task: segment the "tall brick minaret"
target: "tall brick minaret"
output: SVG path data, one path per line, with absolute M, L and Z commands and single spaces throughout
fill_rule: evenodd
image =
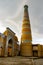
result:
M 31 29 L 30 22 L 28 12 L 28 6 L 26 4 L 24 7 L 24 16 L 22 24 L 22 32 L 21 39 L 21 43 L 20 47 L 21 45 L 20 50 L 20 54 L 23 56 L 32 56 L 32 42 Z

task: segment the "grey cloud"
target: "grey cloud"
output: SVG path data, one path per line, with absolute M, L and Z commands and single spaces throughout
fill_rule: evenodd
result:
M 26 0 L 0 0 L 0 21 L 1 19 L 4 27 L 9 26 L 13 31 L 17 33 L 17 35 L 21 36 L 20 35 L 19 33 L 21 32 L 20 29 L 21 31 L 21 26 L 23 18 L 23 9 L 24 11 L 23 6 L 24 3 L 22 3 L 26 1 Z M 43 0 L 28 0 L 27 1 L 26 4 L 30 7 L 28 8 L 30 20 L 32 32 L 36 34 L 37 38 L 38 37 L 37 32 L 40 36 L 43 35 L 43 29 L 42 31 L 43 27 Z M 5 21 L 5 19 L 8 19 L 14 21 L 14 22 L 13 26 L 8 22 Z M 17 28 L 14 24 L 17 23 L 19 28 Z M 21 9 L 21 10 L 18 9 L 22 8 Z M 34 35 L 33 33 L 34 37 L 36 36 Z M 21 8 L 21 6 L 22 6 L 22 7 Z M 4 21 L 3 22 L 3 20 L 4 20 Z
M 30 18 L 33 31 L 34 31 L 35 34 L 35 32 L 39 33 L 40 36 L 42 34 L 43 36 L 43 29 L 42 31 L 43 27 L 43 0 L 33 0 L 32 3 L 32 4 L 29 9 Z
M 17 29 L 16 25 L 13 25 L 8 22 L 10 21 L 3 21 L 2 24 L 4 27 L 9 27 L 10 28 L 15 32 L 19 32 L 18 27 Z
M 10 17 L 16 14 L 17 11 L 19 7 L 22 2 L 21 0 L 18 1 L 18 0 L 17 1 L 13 0 L 0 0 L 0 7 L 1 13 L 0 18 L 2 14 L 3 17 L 7 17 L 6 18 L 9 16 Z M 4 16 L 3 15 L 4 12 Z

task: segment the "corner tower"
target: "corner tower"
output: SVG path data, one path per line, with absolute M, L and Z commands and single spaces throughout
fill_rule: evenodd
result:
M 32 56 L 32 42 L 31 29 L 30 22 L 28 12 L 28 6 L 26 4 L 24 7 L 24 16 L 22 24 L 22 30 L 21 41 L 20 54 L 23 56 Z

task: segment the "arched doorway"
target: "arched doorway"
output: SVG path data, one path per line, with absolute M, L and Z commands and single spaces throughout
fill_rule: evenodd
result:
M 8 56 L 10 56 L 11 58 L 12 54 L 12 50 L 13 40 L 11 39 L 9 39 L 8 44 Z

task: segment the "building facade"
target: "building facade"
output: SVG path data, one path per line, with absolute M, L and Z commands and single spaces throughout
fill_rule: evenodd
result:
M 0 48 L 0 56 L 5 56 L 5 57 L 9 56 L 13 56 L 18 55 L 19 50 L 18 39 L 14 32 L 9 28 L 6 28 L 6 31 L 2 34 L 0 34 L 0 45 L 1 43 Z

